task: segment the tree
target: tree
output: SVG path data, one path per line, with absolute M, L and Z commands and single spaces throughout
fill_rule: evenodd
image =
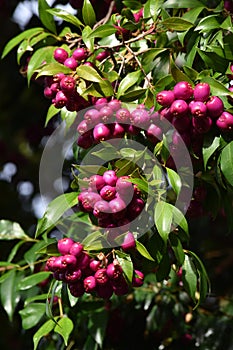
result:
M 3 49 L 2 58 L 17 47 L 17 60 L 29 84 L 37 83 L 50 103 L 45 120 L 45 126 L 55 120 L 57 126 L 49 138 L 42 155 L 39 169 L 40 192 L 47 200 L 47 209 L 38 221 L 33 234 L 26 233 L 18 223 L 3 218 L 0 222 L 0 238 L 5 241 L 16 241 L 6 260 L 1 262 L 1 302 L 11 321 L 16 310 L 21 316 L 23 328 L 27 331 L 33 330 L 34 349 L 41 348 L 69 348 L 119 349 L 145 346 L 149 349 L 153 346 L 176 349 L 182 346 L 197 347 L 230 345 L 225 339 L 205 336 L 212 321 L 211 316 L 203 320 L 200 306 L 208 309 L 208 303 L 217 301 L 211 297 L 210 280 L 199 254 L 193 249 L 189 234 L 204 226 L 213 228 L 212 221 L 219 225 L 224 219 L 224 230 L 232 232 L 232 89 L 232 9 L 227 1 L 185 1 L 181 4 L 174 1 L 105 1 L 101 4 L 87 0 L 70 2 L 77 11 L 76 16 L 60 8 L 51 8 L 45 0 L 38 0 L 38 8 L 41 25 L 31 27 L 10 40 Z M 219 325 L 227 332 L 232 300 L 224 302 L 220 309 Z M 133 319 L 139 336 L 130 335 Z M 63 182 L 70 183 L 64 191 Z M 201 325 L 203 329 L 200 337 L 198 330 Z

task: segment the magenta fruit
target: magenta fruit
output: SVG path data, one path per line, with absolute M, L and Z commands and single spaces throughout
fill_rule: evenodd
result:
M 115 171 L 113 170 L 108 170 L 106 171 L 105 171 L 103 175 L 103 179 L 106 184 L 111 186 L 115 186 L 118 179 L 118 178 Z
M 176 117 L 181 117 L 187 114 L 189 109 L 188 105 L 185 101 L 181 99 L 177 99 L 171 104 L 170 109 L 171 114 Z
M 129 176 L 122 176 L 120 177 L 119 177 L 116 183 L 116 190 L 119 194 L 119 195 L 124 197 L 125 198 L 127 196 L 131 198 L 132 198 L 133 194 L 133 185 L 130 181 L 129 182 L 130 178 Z
M 83 251 L 83 246 L 82 244 L 78 242 L 74 242 L 70 248 L 69 252 L 70 254 L 75 256 L 76 257 L 80 256 Z
M 143 285 L 144 281 L 144 275 L 141 271 L 137 270 L 134 270 L 134 273 L 132 281 L 132 286 L 135 287 L 139 287 Z
M 178 99 L 185 100 L 189 100 L 193 95 L 193 89 L 191 85 L 191 84 L 186 81 L 180 81 L 182 82 L 178 82 L 174 87 L 173 90 L 175 98 L 175 99 L 180 100 Z
M 128 213 L 131 220 L 135 219 L 142 211 L 145 205 L 144 201 L 142 199 L 138 198 L 133 198 L 130 204 L 128 205 L 127 210 Z
M 219 97 L 215 96 L 211 96 L 207 102 L 206 103 L 207 110 L 208 114 L 211 118 L 215 118 L 219 117 L 222 113 L 224 109 L 224 105 L 222 100 Z
M 115 198 L 116 192 L 116 188 L 112 186 L 107 185 L 103 187 L 100 191 L 100 195 L 104 200 L 109 201 Z
M 164 107 L 170 106 L 175 99 L 175 96 L 173 91 L 171 90 L 164 90 L 160 92 L 156 95 L 156 101 L 161 105 Z
M 193 117 L 192 119 L 192 123 L 193 127 L 198 133 L 202 134 L 207 133 L 210 129 L 212 125 L 212 119 L 210 117 L 200 118 Z
M 102 123 L 99 123 L 94 127 L 93 132 L 93 136 L 95 141 L 104 141 L 109 139 L 111 135 L 111 131 L 109 127 L 106 125 Z
M 80 134 L 82 135 L 87 132 L 89 128 L 87 123 L 86 120 L 82 120 L 79 124 L 78 123 L 77 130 L 79 133 Z
M 191 121 L 189 116 L 188 115 L 184 115 L 184 116 L 181 117 L 183 118 L 175 117 L 172 119 L 172 123 L 175 129 L 180 132 L 183 132 L 189 129 L 190 127 Z
M 125 251 L 127 252 L 130 251 L 136 247 L 135 239 L 133 233 L 129 231 L 125 236 L 122 245 L 121 243 L 121 248 Z
M 93 215 L 98 218 L 106 218 L 111 213 L 111 209 L 108 202 L 104 200 L 100 200 L 96 202 L 93 209 Z
M 84 288 L 83 281 L 77 281 L 74 283 L 70 283 L 69 282 L 68 287 L 72 296 L 77 297 L 77 298 L 82 296 L 84 294 L 85 290 Z
M 113 218 L 118 220 L 124 217 L 126 212 L 126 206 L 125 201 L 120 198 L 115 198 L 109 202 L 109 205 L 111 209 L 112 215 L 113 213 Z
M 70 249 L 74 243 L 74 241 L 70 238 L 67 237 L 60 239 L 57 244 L 58 250 L 60 254 L 64 255 L 69 254 L 70 250 Z
M 101 175 L 99 175 L 95 174 L 97 175 L 92 175 L 89 180 L 89 185 L 90 189 L 94 190 L 95 191 L 100 191 L 102 187 L 106 184 L 103 176 Z
M 58 91 L 56 94 L 54 104 L 56 108 L 62 108 L 67 104 L 68 100 L 67 96 L 65 95 L 63 91 Z
M 115 138 L 123 138 L 125 134 L 125 129 L 123 125 L 116 122 L 112 125 L 112 137 Z
M 109 282 L 103 285 L 99 285 L 97 284 L 96 288 L 96 292 L 99 297 L 104 299 L 108 299 L 112 296 L 113 292 L 113 288 L 111 284 Z
M 194 100 L 189 103 L 189 107 L 191 114 L 195 117 L 201 118 L 205 117 L 207 113 L 207 109 L 206 104 L 201 101 L 194 101 Z
M 106 272 L 109 278 L 114 280 L 119 279 L 120 276 L 122 276 L 123 271 L 121 266 L 120 266 L 118 262 L 116 263 L 112 262 L 114 263 L 109 264 L 107 267 L 107 268 Z
M 137 108 L 133 111 L 132 112 L 130 118 L 130 122 L 131 120 L 132 124 L 140 128 L 145 129 L 147 128 L 150 122 L 150 117 L 148 111 L 144 109 Z
M 112 285 L 114 293 L 118 296 L 127 294 L 129 290 L 129 287 L 123 275 L 118 279 L 112 281 Z
M 153 143 L 155 144 L 159 142 L 162 138 L 162 132 L 161 128 L 152 123 L 151 123 L 149 127 L 147 128 L 146 133 L 147 138 Z
M 89 266 L 91 270 L 95 272 L 100 268 L 101 262 L 102 261 L 98 260 L 92 259 L 90 262 Z
M 118 99 L 115 99 L 111 100 L 108 104 L 108 105 L 112 110 L 116 112 L 118 110 L 121 108 L 121 101 L 117 100 Z
M 97 284 L 103 285 L 107 283 L 109 281 L 109 277 L 108 277 L 106 268 L 102 268 L 98 269 L 95 273 L 94 276 L 96 280 Z
M 96 125 L 100 122 L 101 118 L 101 116 L 98 110 L 93 108 L 91 109 L 89 109 L 86 113 L 85 111 L 84 118 L 86 121 L 88 125 Z
M 77 267 L 81 270 L 83 270 L 88 267 L 90 262 L 90 258 L 87 252 L 84 251 L 78 256 L 77 261 Z
M 101 116 L 101 120 L 106 123 L 109 122 L 113 121 L 113 111 L 109 106 L 106 106 L 102 107 L 99 111 Z
M 126 123 L 130 121 L 130 119 L 131 115 L 129 110 L 125 108 L 121 108 L 116 111 L 116 118 L 117 122 L 122 123 Z
M 68 53 L 65 49 L 61 48 L 57 48 L 56 50 L 55 48 L 53 55 L 55 60 L 58 62 L 63 64 L 68 57 Z
M 90 133 L 86 133 L 84 134 L 79 136 L 77 141 L 77 145 L 82 148 L 85 149 L 87 149 L 91 147 L 92 145 L 93 147 L 94 139 L 91 132 L 91 135 Z
M 79 281 L 82 275 L 82 273 L 80 269 L 76 269 L 78 270 L 70 271 L 69 270 L 65 272 L 65 281 L 69 283 L 78 281 L 78 279 Z
M 75 60 L 80 61 L 84 60 L 86 59 L 88 55 L 87 51 L 83 48 L 77 48 L 77 50 L 76 48 L 72 54 L 72 56 Z
M 78 64 L 76 60 L 72 57 L 70 57 L 66 59 L 63 64 L 67 67 L 71 69 L 71 70 L 75 70 L 77 68 Z
M 231 131 L 233 128 L 233 115 L 231 113 L 224 111 L 219 117 L 216 122 L 217 127 L 222 131 Z
M 89 276 L 85 278 L 83 282 L 85 292 L 88 293 L 90 293 L 94 291 L 96 287 L 96 280 L 94 276 Z
M 92 192 L 85 192 L 81 198 L 79 195 L 79 199 L 81 203 L 83 209 L 88 212 L 92 212 L 92 211 L 94 207 L 95 203 L 101 199 L 101 197 L 98 193 Z
M 203 82 L 195 85 L 193 92 L 194 96 L 194 100 L 203 102 L 207 101 L 210 95 L 210 85 L 207 83 Z
M 101 62 L 105 59 L 109 57 L 109 52 L 106 50 L 99 52 L 96 56 L 96 61 L 97 59 L 100 63 Z
M 60 82 L 60 86 L 61 90 L 67 93 L 73 92 L 76 86 L 76 82 L 74 78 L 70 76 L 66 76 L 62 78 Z

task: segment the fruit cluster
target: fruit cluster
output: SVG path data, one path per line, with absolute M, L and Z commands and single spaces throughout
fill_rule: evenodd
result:
M 117 99 L 113 99 L 107 103 L 102 103 L 101 98 L 95 105 L 94 107 L 86 111 L 83 118 L 78 124 L 77 129 L 79 135 L 77 143 L 82 148 L 86 149 L 97 143 L 113 138 L 123 138 L 125 134 L 136 136 L 142 132 L 148 140 L 155 144 L 162 138 L 162 131 L 159 125 L 159 114 L 146 109 L 143 104 L 138 105 L 132 112 L 127 108 L 122 106 L 121 102 Z
M 106 256 L 102 253 L 99 253 L 97 257 L 91 257 L 81 243 L 73 241 L 71 238 L 63 238 L 58 241 L 57 245 L 58 251 L 61 255 L 57 256 L 53 256 L 48 259 L 46 263 L 46 269 L 52 272 L 55 279 L 67 283 L 70 293 L 75 297 L 79 297 L 85 293 L 95 293 L 98 297 L 106 299 L 110 298 L 112 294 L 121 295 L 127 294 L 129 290 L 129 285 L 126 280 L 121 266 L 112 252 Z M 132 287 L 138 287 L 142 285 L 144 280 L 144 275 L 141 271 L 134 269 L 132 281 Z M 109 262 L 109 257 L 111 254 L 111 259 Z
M 119 178 L 114 170 L 106 170 L 103 175 L 92 175 L 88 181 L 88 187 L 80 192 L 78 197 L 80 210 L 89 213 L 95 221 L 96 219 L 99 227 L 103 227 L 108 229 L 111 228 L 119 227 L 119 232 L 129 230 L 131 221 L 133 221 L 142 211 L 145 204 L 142 198 L 142 193 L 137 186 L 132 184 L 129 176 L 120 176 Z

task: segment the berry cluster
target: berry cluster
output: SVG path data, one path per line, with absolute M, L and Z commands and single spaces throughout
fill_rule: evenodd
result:
M 106 299 L 110 298 L 112 294 L 121 295 L 127 294 L 129 290 L 129 285 L 124 276 L 123 270 L 117 259 L 113 257 L 109 262 L 109 258 L 102 253 L 98 254 L 98 256 L 94 258 L 90 256 L 81 243 L 73 241 L 71 238 L 64 238 L 59 240 L 57 246 L 60 256 L 53 256 L 48 259 L 46 265 L 46 270 L 53 272 L 54 279 L 67 283 L 70 293 L 75 297 L 79 297 L 86 293 L 96 294 L 98 297 Z M 134 269 L 132 284 L 133 287 L 138 287 L 142 285 L 144 280 L 144 275 L 141 271 Z
M 233 115 L 225 111 L 224 110 L 224 105 L 222 99 L 217 96 L 211 95 L 210 88 L 210 84 L 202 82 L 195 85 L 194 88 L 186 81 L 181 81 L 176 84 L 172 90 L 164 90 L 158 93 L 156 97 L 157 102 L 163 107 L 159 111 L 160 115 L 170 121 L 178 132 L 179 132 L 187 146 L 195 143 L 195 139 L 202 136 L 207 133 L 215 124 L 220 132 L 224 132 L 231 131 L 233 127 Z M 175 140 L 173 140 L 175 145 Z
M 119 227 L 120 232 L 122 228 L 125 231 L 129 230 L 131 221 L 135 219 L 142 211 L 145 204 L 142 198 L 142 193 L 137 186 L 129 182 L 129 176 L 123 176 L 117 177 L 115 170 L 106 170 L 103 175 L 92 175 L 88 181 L 88 187 L 80 193 L 78 197 L 80 210 L 88 212 L 93 219 L 93 221 L 97 220 L 97 222 L 100 227 L 111 228 Z
M 143 132 L 146 136 L 148 140 L 155 144 L 161 139 L 162 133 L 161 127 L 157 124 L 158 120 L 158 114 L 147 110 L 143 104 L 139 105 L 132 111 L 125 107 L 123 107 L 120 101 L 115 98 L 107 103 L 104 103 L 100 100 L 96 102 L 95 106 L 85 112 L 84 117 L 77 126 L 77 130 L 80 135 L 77 142 L 79 146 L 86 149 L 97 143 L 113 138 L 123 138 L 125 134 L 136 136 Z

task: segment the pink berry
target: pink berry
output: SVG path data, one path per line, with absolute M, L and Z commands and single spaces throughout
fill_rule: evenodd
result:
M 65 49 L 61 48 L 58 48 L 54 50 L 54 59 L 58 62 L 63 64 L 68 57 L 68 53 Z
M 115 138 L 123 138 L 125 134 L 125 129 L 123 125 L 116 122 L 112 125 L 112 137 Z
M 94 191 L 100 191 L 102 187 L 106 184 L 103 176 L 101 175 L 99 175 L 95 174 L 97 175 L 92 175 L 89 180 L 89 185 L 90 189 L 92 189 Z
M 59 240 L 57 244 L 58 250 L 60 254 L 64 255 L 69 254 L 70 249 L 74 243 L 74 241 L 70 238 L 66 237 L 64 238 Z
M 92 192 L 85 192 L 81 198 L 79 195 L 79 202 L 80 202 L 83 209 L 88 212 L 92 212 L 94 207 L 94 204 L 101 199 L 101 197 L 98 193 Z
M 74 78 L 70 76 L 66 76 L 62 78 L 60 82 L 60 87 L 62 91 L 70 93 L 71 92 L 73 92 L 76 86 L 76 82 Z
M 113 121 L 113 111 L 109 106 L 106 106 L 102 107 L 99 111 L 101 116 L 101 120 L 106 123 L 106 122 L 110 122 Z
M 126 123 L 130 121 L 130 117 L 131 115 L 129 110 L 125 108 L 121 108 L 116 111 L 116 118 L 117 122 L 122 123 Z
M 83 250 L 83 246 L 82 244 L 78 242 L 74 242 L 71 247 L 69 251 L 70 254 L 75 256 L 76 257 L 80 256 Z
M 63 91 L 58 91 L 56 95 L 54 104 L 56 108 L 62 108 L 67 104 L 68 100 L 67 96 L 65 95 Z
M 121 266 L 117 263 L 117 264 L 112 263 L 107 266 L 107 270 L 106 272 L 109 278 L 115 280 L 117 279 L 122 275 L 123 271 Z
M 217 127 L 222 131 L 231 131 L 233 128 L 233 115 L 231 113 L 224 111 L 219 117 L 216 122 Z
M 90 262 L 89 266 L 91 270 L 95 272 L 100 268 L 101 262 L 102 261 L 98 260 L 92 259 Z
M 181 81 L 176 84 L 173 89 L 175 97 L 175 99 L 179 100 L 179 99 L 183 100 L 187 100 L 191 98 L 193 95 L 193 89 L 191 85 L 191 84 L 186 81 Z
M 68 269 L 65 273 L 65 278 L 66 282 L 75 282 L 81 278 L 82 274 L 81 270 L 79 269 L 73 271 L 71 270 L 70 272 Z
M 115 171 L 113 170 L 108 170 L 106 171 L 105 171 L 103 175 L 103 179 L 106 184 L 111 186 L 115 186 L 118 179 L 118 178 Z
M 77 128 L 77 132 L 78 130 L 79 134 L 83 135 L 84 133 L 88 131 L 89 128 L 87 123 L 86 120 L 82 120 L 78 125 Z
M 146 131 L 146 135 L 151 142 L 155 144 L 159 142 L 162 138 L 162 132 L 161 128 L 156 125 L 152 123 L 147 129 Z
M 125 251 L 127 252 L 130 251 L 136 247 L 135 239 L 133 234 L 129 231 L 125 236 L 122 245 L 121 243 L 121 248 Z
M 207 113 L 207 109 L 206 104 L 201 101 L 194 101 L 194 100 L 189 103 L 189 107 L 191 114 L 195 117 L 201 118 L 205 117 Z
M 84 294 L 85 290 L 83 285 L 83 281 L 82 281 L 79 280 L 74 283 L 70 283 L 69 282 L 68 287 L 70 291 L 71 295 L 77 298 L 82 296 Z
M 178 132 L 182 132 L 189 129 L 190 127 L 191 121 L 189 116 L 187 115 L 185 115 L 180 118 L 175 117 L 172 119 L 172 123 L 174 127 Z
M 72 57 L 70 57 L 66 59 L 63 64 L 67 67 L 71 69 L 71 70 L 75 70 L 77 68 L 78 64 L 76 60 Z
M 150 122 L 150 118 L 149 114 L 147 110 L 143 109 L 136 108 L 131 114 L 130 119 L 133 124 L 134 125 L 140 128 L 145 129 L 147 128 Z
M 193 117 L 192 120 L 192 124 L 194 128 L 198 133 L 202 134 L 207 133 L 210 129 L 212 125 L 212 119 L 210 117 L 200 118 Z
M 100 191 L 100 195 L 104 200 L 109 201 L 113 199 L 114 197 L 115 199 L 116 192 L 116 188 L 112 186 L 107 185 L 103 187 Z
M 103 285 L 107 283 L 109 279 L 109 277 L 108 277 L 106 268 L 102 268 L 100 269 L 99 269 L 95 272 L 94 276 L 96 280 L 97 284 Z
M 165 107 L 168 106 L 170 106 L 175 99 L 174 92 L 171 90 L 164 90 L 160 92 L 156 95 L 156 101 L 161 105 Z
M 103 285 L 97 284 L 96 288 L 96 292 L 99 297 L 104 299 L 108 299 L 112 296 L 113 292 L 113 288 L 111 284 L 112 283 L 107 282 L 107 283 Z
M 170 109 L 171 114 L 176 117 L 181 117 L 188 113 L 189 108 L 187 102 L 181 99 L 177 99 L 171 104 Z
M 94 140 L 99 142 L 100 141 L 104 141 L 109 139 L 111 135 L 111 132 L 110 128 L 106 125 L 102 123 L 98 123 L 94 128 L 93 130 L 93 134 Z
M 79 136 L 77 141 L 77 145 L 82 148 L 85 149 L 87 149 L 91 147 L 92 146 L 93 146 L 94 141 L 92 133 L 90 134 L 91 133 L 86 133 L 84 134 Z
M 208 83 L 202 82 L 204 83 L 199 83 L 195 86 L 193 91 L 194 97 L 194 98 L 196 101 L 200 101 L 204 102 L 207 101 L 210 95 L 210 85 Z
M 94 291 L 96 287 L 96 280 L 94 276 L 89 276 L 85 278 L 83 282 L 85 292 L 88 293 L 90 293 Z
M 120 109 L 121 107 L 121 101 L 117 100 L 118 99 L 115 99 L 111 100 L 108 104 L 108 106 L 114 111 L 116 111 Z
M 131 182 L 130 181 L 129 182 L 130 178 L 129 176 L 123 176 L 119 177 L 116 183 L 116 190 L 119 194 L 120 196 L 132 198 L 133 194 L 133 186 Z
M 101 118 L 101 116 L 98 110 L 93 108 L 91 109 L 89 109 L 86 113 L 85 111 L 84 118 L 88 124 L 89 125 L 93 125 L 93 126 L 98 124 L 100 122 Z
M 84 60 L 86 59 L 88 55 L 86 50 L 83 48 L 77 48 L 77 50 L 76 48 L 72 54 L 72 56 L 75 60 L 80 61 Z
M 96 60 L 100 61 L 101 62 L 108 57 L 109 57 L 109 52 L 105 50 L 100 52 L 96 55 Z
M 220 116 L 222 113 L 224 109 L 224 105 L 222 100 L 217 96 L 211 96 L 207 102 L 206 103 L 207 111 L 208 115 L 212 118 L 216 118 Z
M 100 200 L 96 202 L 93 209 L 93 215 L 98 218 L 104 218 L 108 217 L 111 212 L 111 209 L 107 201 L 104 200 Z
M 112 199 L 109 203 L 110 208 L 114 218 L 118 220 L 124 217 L 126 212 L 126 203 L 120 198 L 114 198 L 116 199 Z
M 134 270 L 134 275 L 132 281 L 132 285 L 135 287 L 139 287 L 143 285 L 144 281 L 144 275 L 141 271 L 137 270 Z

